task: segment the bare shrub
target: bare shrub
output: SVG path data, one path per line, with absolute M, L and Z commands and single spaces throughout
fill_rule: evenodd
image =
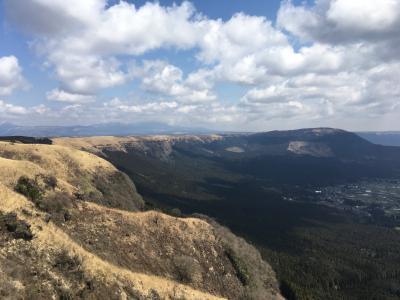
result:
M 38 201 L 42 198 L 43 194 L 41 190 L 36 181 L 25 176 L 21 176 L 18 180 L 16 185 L 15 187 L 15 191 L 25 196 L 29 199 L 36 204 L 37 202 Z
M 61 250 L 63 251 L 59 252 L 55 259 L 54 266 L 56 268 L 63 273 L 67 273 L 75 275 L 79 280 L 82 280 L 83 278 L 82 264 L 82 260 L 79 256 L 74 254 L 70 254 L 67 250 Z
M 10 233 L 15 239 L 23 239 L 29 241 L 33 238 L 33 235 L 30 228 L 30 224 L 29 224 L 22 220 L 18 219 L 17 215 L 14 213 L 9 213 L 4 215 L 0 213 L 0 229 L 3 230 L 3 229 Z
M 186 256 L 182 255 L 184 256 L 179 256 L 174 258 L 173 262 L 176 270 L 176 274 L 179 281 L 188 283 L 192 283 L 201 281 L 202 277 L 202 269 L 199 263 L 193 258 L 189 256 Z
M 243 239 L 234 235 L 230 230 L 216 223 L 215 221 L 209 220 L 209 222 L 214 226 L 215 233 L 225 250 L 225 254 L 231 263 L 236 273 L 236 275 L 244 287 L 244 291 L 241 299 L 261 300 L 266 299 L 266 295 L 275 295 L 278 293 L 279 289 L 275 274 L 271 267 L 263 260 L 260 254 L 253 246 L 249 244 Z
M 54 190 L 57 187 L 58 181 L 56 177 L 52 175 L 48 176 L 47 175 L 44 179 L 44 181 L 47 187 L 49 187 Z
M 170 210 L 170 215 L 174 216 L 175 217 L 182 217 L 183 215 L 180 209 L 178 208 L 174 208 Z
M 13 283 L 9 278 L 7 278 L 5 274 L 0 273 L 0 279 L 1 277 L 0 284 L 0 298 L 3 299 L 13 299 L 14 296 L 18 294 L 18 290 Z
M 52 194 L 51 194 L 46 197 L 42 198 L 38 203 L 38 208 L 49 213 L 62 213 L 62 214 L 68 209 L 72 207 L 72 196 L 71 198 L 68 194 L 61 192 L 57 192 Z

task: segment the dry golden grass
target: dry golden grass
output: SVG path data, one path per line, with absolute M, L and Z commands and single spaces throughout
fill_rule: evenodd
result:
M 136 272 L 114 265 L 83 248 L 61 229 L 51 222 L 47 223 L 44 220 L 44 213 L 36 209 L 32 202 L 12 190 L 19 177 L 23 175 L 33 177 L 39 174 L 50 174 L 57 177 L 62 189 L 69 192 L 75 188 L 70 184 L 71 176 L 79 176 L 73 173 L 75 168 L 89 172 L 98 172 L 99 168 L 104 172 L 113 172 L 117 170 L 109 163 L 94 155 L 62 146 L 10 144 L 5 142 L 0 142 L 0 211 L 4 213 L 13 212 L 17 213 L 19 219 L 31 224 L 31 229 L 35 237 L 30 243 L 37 252 L 45 256 L 63 250 L 82 259 L 83 272 L 106 283 L 128 284 L 144 295 L 148 295 L 151 290 L 156 290 L 162 299 L 222 299 L 220 298 L 197 290 L 169 279 Z M 149 223 L 145 220 L 152 218 L 157 214 L 161 218 L 167 218 L 173 227 L 175 219 L 155 212 L 137 213 L 131 213 L 113 209 L 113 211 L 123 214 L 127 218 L 136 218 L 138 222 Z M 194 219 L 188 219 L 184 221 L 188 224 L 189 231 L 188 236 L 197 234 L 199 227 L 205 227 L 210 226 L 205 222 Z M 98 205 L 86 203 L 90 207 L 102 210 L 106 213 L 108 209 Z M 0 258 L 9 250 L 5 247 L 0 250 Z
M 119 150 L 124 151 L 123 143 L 128 143 L 137 142 L 139 139 L 132 137 L 122 137 L 104 136 L 99 137 L 95 137 L 75 138 L 53 138 L 53 144 L 60 145 L 77 149 L 84 149 L 92 152 L 97 153 L 101 152 L 101 148 L 108 147 Z
M 77 192 L 87 195 L 97 195 L 97 201 L 105 205 L 107 201 L 118 207 L 125 209 L 134 209 L 140 207 L 142 204 L 141 196 L 137 194 L 135 186 L 129 178 L 120 172 L 110 163 L 94 154 L 64 146 L 56 145 L 17 144 L 5 142 L 0 142 L 0 182 L 13 189 L 17 181 L 23 175 L 35 180 L 36 176 L 56 177 L 58 182 L 57 190 L 71 195 Z M 113 194 L 104 195 L 100 189 L 108 187 Z
M 126 146 L 142 149 L 146 148 L 145 143 L 148 142 L 160 142 L 166 144 L 172 144 L 178 141 L 182 141 L 187 140 L 201 142 L 217 140 L 222 139 L 222 136 L 216 135 L 206 135 L 202 136 L 190 135 L 153 135 L 149 136 L 126 136 L 122 137 L 108 136 L 84 137 L 76 137 L 54 138 L 52 143 L 59 145 L 87 151 L 94 153 L 102 153 L 102 150 L 107 149 L 111 149 L 121 151 L 126 151 Z
M 60 176 L 70 175 L 65 173 L 68 166 L 69 161 L 73 160 L 83 170 L 95 171 L 97 167 L 101 167 L 107 170 L 116 170 L 112 164 L 92 154 L 85 152 L 76 150 L 69 147 L 64 147 L 60 145 L 24 144 L 14 144 L 6 142 L 0 142 L 0 154 L 9 153 L 14 160 L 24 160 L 37 163 L 44 168 L 48 168 L 55 172 Z
M 55 176 L 59 181 L 62 187 L 69 191 L 72 189 L 70 182 L 74 181 L 78 175 L 76 171 L 92 173 L 93 174 L 97 172 L 108 173 L 117 172 L 117 169 L 110 163 L 90 153 L 76 150 L 71 148 L 55 145 L 45 145 L 13 144 L 6 142 L 0 142 L 0 181 L 8 186 L 14 186 L 18 178 L 23 175 L 33 178 L 39 174 Z
M 26 199 L 26 198 L 21 195 L 16 193 L 7 187 L 2 183 L 0 181 L 0 210 L 4 212 L 11 212 L 15 211 L 20 210 L 23 208 L 28 208 L 33 209 L 33 205 L 29 202 Z
M 134 220 L 134 222 L 147 227 L 150 219 L 152 223 L 156 219 L 165 226 L 170 228 L 177 233 L 190 239 L 215 239 L 214 235 L 209 234 L 213 231 L 213 227 L 207 222 L 203 220 L 196 218 L 179 218 L 175 217 L 155 211 L 135 212 L 123 211 L 116 209 L 110 208 L 106 208 L 100 205 L 93 203 L 86 202 L 85 205 L 87 207 L 95 210 L 100 211 L 106 215 L 112 212 L 122 215 L 127 221 Z M 185 227 L 181 226 L 181 222 L 185 224 Z
M 35 210 L 29 201 L 22 196 L 14 192 L 3 185 L 0 185 L 0 198 L 4 200 L 0 204 L 0 210 L 4 212 L 18 212 L 19 218 L 26 221 L 32 225 L 32 230 L 36 238 L 30 243 L 41 253 L 64 250 L 73 255 L 76 255 L 82 259 L 84 271 L 93 277 L 98 278 L 103 282 L 109 283 L 118 282 L 128 282 L 138 291 L 146 295 L 154 288 L 163 299 L 175 299 L 179 298 L 188 299 L 223 299 L 218 297 L 195 290 L 185 285 L 170 280 L 155 276 L 133 272 L 116 266 L 101 259 L 97 256 L 85 250 L 75 242 L 65 233 L 52 223 L 46 223 L 39 217 L 34 214 L 31 218 L 21 213 L 21 209 L 33 211 Z

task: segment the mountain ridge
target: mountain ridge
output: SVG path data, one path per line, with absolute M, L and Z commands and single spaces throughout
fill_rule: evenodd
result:
M 197 134 L 128 136 L 124 137 L 110 136 L 53 138 L 54 142 L 96 152 L 103 150 L 126 150 L 124 146 L 141 151 L 152 148 L 156 144 L 161 145 L 160 151 L 164 148 L 164 157 L 168 156 L 168 152 L 171 147 L 177 147 L 184 149 L 196 144 L 198 148 L 195 152 L 200 155 L 211 155 L 237 157 L 268 155 L 308 155 L 316 157 L 337 157 L 345 159 L 370 159 L 378 156 L 385 152 L 384 158 L 394 157 L 396 159 L 400 158 L 399 148 L 374 144 L 353 133 L 344 130 L 331 128 L 308 128 L 295 130 L 246 133 Z
M 212 130 L 201 128 L 197 128 L 169 125 L 164 123 L 152 122 L 143 122 L 139 123 L 107 123 L 88 125 L 66 126 L 21 126 L 10 123 L 0 123 L 0 136 L 19 136 L 42 137 L 78 136 L 88 136 L 115 135 L 120 136 L 138 134 L 138 135 L 149 134 L 155 134 L 166 133 L 170 134 L 191 133 L 211 133 Z
M 357 132 L 357 134 L 363 138 L 368 140 L 373 143 L 382 145 L 391 146 L 400 146 L 400 131 L 388 131 L 376 132 L 370 131 L 372 132 L 365 131 L 367 132 Z

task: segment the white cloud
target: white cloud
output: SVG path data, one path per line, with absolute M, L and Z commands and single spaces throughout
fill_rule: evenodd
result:
M 253 123 L 262 126 L 262 121 L 280 119 L 304 121 L 307 126 L 319 118 L 322 122 L 331 118 L 364 120 L 366 116 L 392 114 L 398 107 L 399 100 L 400 38 L 400 0 L 316 0 L 310 4 L 295 5 L 290 1 L 283 1 L 279 10 L 276 25 L 266 18 L 238 13 L 227 20 L 209 18 L 198 13 L 190 3 L 184 2 L 180 5 L 162 6 L 158 3 L 148 3 L 139 7 L 124 1 L 108 5 L 106 0 L 71 1 L 51 0 L 5 0 L 10 19 L 33 34 L 35 48 L 51 69 L 60 86 L 46 95 L 51 100 L 72 103 L 61 113 L 81 116 L 86 113 L 114 119 L 142 114 L 155 119 L 171 119 L 184 122 L 213 122 L 217 124 L 248 124 Z M 114 101 L 102 107 L 84 106 L 103 90 L 131 83 L 134 79 L 140 82 L 142 102 Z M 186 66 L 174 65 L 164 60 L 143 60 L 142 55 L 158 48 L 167 51 L 192 50 L 178 52 L 183 56 L 192 56 L 196 59 L 193 63 L 195 69 L 185 74 Z M 217 99 L 221 83 L 228 83 L 225 92 L 231 87 L 248 90 L 232 99 Z M 0 64 L 0 93 L 8 94 L 17 87 L 4 83 L 15 81 L 2 79 Z M 132 57 L 138 62 L 132 68 L 128 62 Z
M 174 101 L 166 102 L 168 101 L 156 102 L 145 103 L 135 104 L 131 104 L 122 101 L 117 98 L 115 98 L 108 102 L 104 103 L 104 107 L 109 110 L 118 110 L 125 113 L 149 113 L 164 112 L 168 110 L 174 109 L 178 107 L 178 103 Z
M 352 1 L 342 0 L 331 1 L 329 8 L 326 13 L 326 17 L 327 21 L 332 22 L 336 27 L 338 31 L 342 32 L 350 30 L 355 33 L 362 35 L 369 35 L 372 33 L 377 33 L 382 34 L 395 31 L 399 32 L 398 28 L 400 17 L 400 2 L 396 0 L 380 0 L 378 4 L 376 0 L 354 0 Z
M 301 38 L 312 41 L 318 41 L 330 43 L 347 42 L 353 43 L 363 41 L 387 40 L 389 38 L 398 38 L 400 31 L 400 2 L 396 0 L 384 0 L 380 1 L 372 0 L 323 0 L 315 1 L 315 5 L 310 7 L 305 5 L 296 6 L 291 1 L 287 0 L 282 4 L 278 14 L 277 22 L 279 26 Z
M 6 102 L 2 100 L 0 100 L 0 113 L 3 113 L 17 115 L 24 115 L 28 113 L 28 110 L 25 108 L 21 106 L 17 106 Z
M 10 95 L 14 90 L 18 88 L 22 88 L 26 87 L 26 82 L 22 75 L 22 69 L 19 64 L 18 59 L 14 56 L 5 56 L 0 58 L 0 95 Z
M 128 78 L 128 74 L 122 70 L 116 55 L 138 55 L 150 50 L 162 47 L 174 47 L 182 49 L 194 47 L 198 36 L 197 22 L 194 18 L 194 7 L 187 1 L 178 6 L 163 7 L 156 3 L 147 3 L 139 8 L 132 4 L 123 1 L 108 7 L 105 0 L 92 0 L 86 1 L 74 0 L 66 2 L 59 0 L 33 0 L 28 2 L 20 0 L 7 0 L 6 4 L 7 10 L 12 20 L 22 27 L 30 30 L 36 39 L 34 45 L 38 52 L 46 57 L 47 65 L 54 66 L 56 78 L 61 82 L 62 87 L 76 93 L 94 93 L 101 89 L 117 86 L 125 83 Z
M 249 16 L 239 12 L 226 22 L 219 20 L 211 20 L 197 14 L 191 4 L 187 2 L 169 7 L 163 7 L 156 3 L 148 3 L 138 8 L 124 1 L 108 7 L 105 2 L 92 0 L 85 4 L 78 0 L 70 1 L 67 6 L 64 1 L 34 0 L 29 3 L 30 10 L 26 9 L 25 1 L 12 1 L 8 0 L 7 6 L 12 16 L 17 16 L 14 21 L 24 27 L 29 27 L 37 37 L 35 44 L 37 50 L 46 56 L 48 64 L 54 67 L 56 78 L 60 81 L 63 88 L 76 93 L 93 93 L 101 89 L 121 85 L 129 79 L 129 74 L 123 71 L 116 55 L 139 55 L 153 49 L 173 47 L 179 49 L 187 49 L 196 48 L 200 49 L 197 58 L 206 63 L 216 62 L 220 64 L 217 74 L 221 80 L 232 80 L 251 84 L 254 80 L 245 78 L 254 71 L 257 75 L 256 63 L 251 56 L 269 47 L 289 46 L 286 36 L 274 27 L 266 18 Z M 213 96 L 197 91 L 191 98 L 200 101 Z M 49 18 L 43 18 L 44 11 L 49 14 Z M 52 28 L 50 33 L 45 28 Z M 58 26 L 52 26 L 57 21 Z
M 106 119 L 110 119 L 118 118 L 119 121 L 128 121 L 133 120 L 137 121 L 156 120 L 159 122 L 172 123 L 184 125 L 195 125 L 209 127 L 211 123 L 226 126 L 234 124 L 245 118 L 236 105 L 224 106 L 217 102 L 195 103 L 197 104 L 185 103 L 181 103 L 174 101 L 147 102 L 129 101 L 125 101 L 115 98 L 110 101 L 103 104 L 103 108 L 97 110 L 97 114 L 102 114 Z
M 119 108 L 125 112 L 147 112 L 145 113 L 152 112 L 157 112 L 164 111 L 169 109 L 173 109 L 177 107 L 177 103 L 175 102 L 153 102 L 142 105 L 120 106 Z
M 41 105 L 38 105 L 32 108 L 33 112 L 39 115 L 43 115 L 50 112 L 51 111 L 50 108 L 49 108 L 45 105 L 43 104 L 39 104 Z
M 400 97 L 400 89 L 398 84 L 398 79 L 400 75 L 400 64 L 383 64 L 362 72 L 342 72 L 335 74 L 317 74 L 313 73 L 296 76 L 274 85 L 270 85 L 263 88 L 254 88 L 247 92 L 245 96 L 241 99 L 241 104 L 247 107 L 251 107 L 251 111 L 267 112 L 271 109 L 276 109 L 280 104 L 293 102 L 300 103 L 309 108 L 310 116 L 323 118 L 337 114 L 339 116 L 348 116 L 361 113 L 373 115 L 380 115 L 393 112 L 398 105 Z M 283 109 L 281 114 L 286 115 Z M 301 109 L 298 113 L 304 113 Z
M 156 3 L 147 3 L 139 8 L 136 8 L 134 4 L 130 4 L 124 1 L 109 7 L 104 6 L 99 10 L 94 9 L 88 12 L 88 19 L 93 22 L 86 22 L 77 30 L 72 30 L 68 32 L 60 37 L 52 37 L 52 43 L 50 46 L 64 49 L 76 54 L 89 55 L 95 54 L 102 55 L 128 54 L 135 55 L 142 54 L 147 51 L 164 47 L 172 46 L 180 48 L 186 48 L 193 47 L 196 42 L 195 22 L 191 20 L 194 15 L 194 8 L 190 3 L 184 2 L 179 6 L 163 7 Z M 82 1 L 77 0 L 69 1 L 68 6 L 79 5 Z M 43 2 L 51 3 L 54 1 L 46 0 L 40 0 Z M 34 21 L 36 16 L 30 16 L 29 18 Z M 74 23 L 73 20 L 68 20 L 68 24 Z
M 171 97 L 181 102 L 190 102 L 194 103 L 199 102 L 204 102 L 216 100 L 216 96 L 210 91 L 211 85 L 207 79 L 209 74 L 204 70 L 190 74 L 187 78 L 183 78 L 183 73 L 181 69 L 175 66 L 171 65 L 164 61 L 144 61 L 144 62 L 142 67 L 136 67 L 134 72 L 136 77 L 140 77 L 141 79 L 143 89 L 149 92 L 162 94 L 160 95 Z
M 210 20 L 204 20 L 199 23 L 199 27 L 203 28 L 205 32 L 200 32 L 199 44 L 201 50 L 199 54 L 199 58 L 207 62 L 224 61 L 233 61 L 247 56 L 262 50 L 268 47 L 287 45 L 287 40 L 285 35 L 273 27 L 270 21 L 263 17 L 249 16 L 239 12 L 226 22 Z
M 107 5 L 105 0 L 66 1 L 58 0 L 8 0 L 4 1 L 7 11 L 8 17 L 18 24 L 25 30 L 37 34 L 43 34 L 47 36 L 66 34 L 73 30 L 79 30 L 81 27 L 96 23 L 101 11 Z
M 247 93 L 245 97 L 243 97 L 239 105 L 246 113 L 248 121 L 260 120 L 269 121 L 276 119 L 285 119 L 303 117 L 315 118 L 319 112 L 316 108 L 319 106 L 314 106 L 303 102 L 297 97 L 284 89 L 284 87 L 272 87 L 262 90 L 252 90 Z M 275 95 L 274 92 L 280 93 L 281 97 Z
M 54 89 L 46 93 L 46 95 L 48 100 L 71 103 L 87 103 L 92 102 L 96 99 L 91 95 L 85 95 L 79 94 L 69 93 L 63 90 L 58 89 Z
M 55 72 L 57 79 L 59 79 L 62 87 L 71 92 L 80 94 L 94 93 L 101 89 L 107 88 L 120 85 L 126 82 L 128 75 L 119 69 L 120 63 L 114 58 L 103 59 L 96 56 L 83 56 L 66 53 L 62 51 L 50 53 L 48 59 L 51 63 L 55 65 Z

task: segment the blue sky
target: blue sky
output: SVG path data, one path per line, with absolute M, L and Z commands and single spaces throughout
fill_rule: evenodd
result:
M 234 130 L 264 130 L 324 126 L 339 127 L 352 130 L 399 130 L 399 101 L 400 55 L 394 49 L 400 45 L 400 5 L 395 1 L 347 1 L 343 0 L 277 1 L 236 0 L 224 1 L 162 1 L 156 2 L 138 1 L 72 0 L 68 2 L 57 0 L 2 0 L 0 7 L 0 122 L 61 125 L 123 122 L 159 121 L 172 124 Z
M 197 0 L 192 2 L 198 11 L 206 15 L 210 18 L 215 19 L 220 18 L 226 20 L 232 17 L 235 13 L 242 12 L 251 15 L 262 15 L 271 20 L 275 20 L 277 12 L 280 6 L 280 0 L 274 0 L 264 1 L 256 0 Z M 180 5 L 183 1 L 159 1 L 160 4 L 164 6 L 170 6 L 174 4 Z M 142 0 L 138 1 L 128 1 L 138 6 L 141 6 L 147 2 L 146 0 Z M 110 1 L 110 6 L 114 3 L 118 3 L 118 1 Z M 300 1 L 296 1 L 297 3 L 301 3 Z

